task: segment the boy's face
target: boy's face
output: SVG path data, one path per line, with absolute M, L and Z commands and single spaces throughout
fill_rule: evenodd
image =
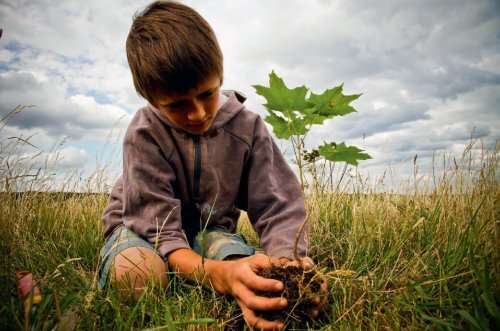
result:
M 217 74 L 209 77 L 203 81 L 195 88 L 184 94 L 180 94 L 173 92 L 166 93 L 162 92 L 155 93 L 155 105 L 170 121 L 181 129 L 189 133 L 197 135 L 204 133 L 209 129 L 217 113 L 218 108 L 219 92 L 221 80 Z

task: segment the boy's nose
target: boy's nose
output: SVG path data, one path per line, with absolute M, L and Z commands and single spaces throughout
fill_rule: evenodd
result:
M 188 120 L 191 122 L 202 121 L 205 117 L 205 111 L 202 103 L 198 102 L 199 101 L 194 101 L 192 107 L 188 113 Z

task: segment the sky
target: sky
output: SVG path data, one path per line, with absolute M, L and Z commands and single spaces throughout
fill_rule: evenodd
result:
M 352 104 L 358 112 L 327 121 L 325 125 L 313 127 L 307 139 L 306 148 L 313 148 L 327 141 L 345 142 L 363 149 L 372 156 L 372 160 L 362 161 L 356 171 L 372 179 L 383 177 L 389 168 L 392 178 L 385 187 L 396 186 L 413 173 L 415 156 L 423 174 L 431 167 L 433 155 L 462 155 L 472 136 L 493 149 L 500 136 L 500 2 L 496 0 L 393 0 L 379 1 L 357 0 L 344 1 L 310 0 L 227 0 L 213 1 L 191 0 L 182 2 L 198 11 L 214 29 L 224 55 L 224 88 L 240 90 L 248 96 L 247 107 L 265 117 L 264 99 L 256 94 L 252 85 L 268 85 L 269 74 L 273 69 L 290 88 L 305 85 L 316 94 L 343 83 L 345 94 L 363 94 Z M 150 1 L 124 0 L 106 1 L 0 0 L 0 28 L 4 29 L 0 41 L 0 120 L 18 105 L 29 106 L 0 124 L 0 155 L 3 163 L 10 158 L 6 146 L 20 136 L 31 144 L 19 144 L 18 159 L 35 161 L 33 168 L 49 173 L 50 161 L 57 161 L 54 172 L 60 173 L 75 171 L 87 178 L 103 166 L 112 173 L 120 173 L 121 136 L 137 109 L 146 104 L 134 90 L 125 54 L 125 41 L 135 12 L 145 7 Z M 289 161 L 293 153 L 287 144 L 278 142 Z

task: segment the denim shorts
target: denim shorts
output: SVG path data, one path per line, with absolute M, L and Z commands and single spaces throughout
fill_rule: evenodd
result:
M 245 239 L 240 235 L 231 233 L 221 227 L 207 228 L 206 231 L 199 233 L 194 240 L 193 246 L 193 250 L 205 258 L 216 260 L 223 260 L 231 256 L 249 256 L 255 254 L 255 249 L 247 245 Z M 155 247 L 150 243 L 123 225 L 115 229 L 111 235 L 106 241 L 100 252 L 101 263 L 98 274 L 100 289 L 104 288 L 108 280 L 109 274 L 113 261 L 119 253 L 128 248 L 135 247 L 142 247 L 156 252 Z

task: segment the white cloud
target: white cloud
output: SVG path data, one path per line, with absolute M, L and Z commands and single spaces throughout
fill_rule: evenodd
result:
M 7 125 L 16 127 L 21 130 L 37 128 L 56 138 L 68 136 L 74 139 L 106 137 L 107 132 L 121 121 L 121 126 L 129 122 L 131 116 L 123 109 L 114 105 L 97 103 L 92 96 L 87 96 L 79 94 L 67 96 L 67 85 L 50 77 L 38 77 L 38 73 L 26 72 L 9 72 L 0 74 L 0 114 L 5 114 L 19 104 L 34 105 L 13 117 Z
M 85 150 L 70 146 L 71 147 L 65 147 L 59 146 L 59 148 L 46 152 L 32 148 L 30 148 L 27 144 L 19 149 L 19 152 L 15 154 L 4 155 L 9 163 L 11 168 L 15 172 L 34 174 L 34 173 L 61 172 L 65 173 L 66 171 L 74 169 L 83 169 L 90 159 L 88 154 Z
M 78 114 L 76 114 L 76 121 L 82 126 L 90 128 L 110 128 L 115 125 L 124 120 L 130 119 L 130 116 L 121 108 L 111 104 L 98 104 L 93 97 L 78 94 L 69 97 L 68 101 L 78 108 Z
M 51 157 L 58 157 L 60 161 L 59 160 L 58 166 L 65 169 L 70 168 L 82 168 L 88 160 L 89 162 L 89 156 L 85 150 L 74 147 L 68 147 L 63 149 L 56 154 L 52 153 Z
M 309 1 L 213 1 L 190 0 L 184 2 L 200 12 L 214 28 L 225 56 L 225 88 L 240 89 L 248 95 L 247 107 L 265 116 L 262 98 L 256 95 L 251 84 L 267 85 L 268 75 L 273 68 L 290 87 L 305 84 L 317 93 L 343 82 L 345 94 L 364 93 L 355 103 L 358 113 L 329 121 L 327 125 L 313 129 L 308 148 L 318 145 L 324 140 L 342 141 L 366 149 L 375 159 L 361 163 L 364 170 L 381 173 L 389 162 L 406 162 L 400 173 L 411 173 L 411 160 L 416 153 L 423 162 L 435 151 L 456 149 L 466 144 L 472 129 L 490 145 L 500 137 L 500 118 L 498 110 L 500 86 L 500 56 L 498 52 L 499 2 L 491 0 L 398 1 L 394 0 L 374 3 L 368 0 L 342 1 L 313 0 Z M 134 91 L 124 52 L 125 41 L 134 12 L 147 5 L 149 1 L 122 0 L 111 2 L 91 0 L 85 2 L 35 1 L 5 0 L 0 5 L 0 22 L 4 31 L 0 44 L 0 114 L 4 114 L 18 103 L 36 105 L 11 121 L 0 135 L 39 133 L 37 141 L 43 146 L 50 146 L 50 141 L 69 136 L 83 144 L 90 138 L 104 138 L 120 117 L 126 125 L 134 111 L 144 103 Z
M 132 1 L 109 2 L 93 0 L 83 2 L 52 1 L 48 0 L 36 1 L 25 1 L 7 0 L 2 2 L 0 9 L 0 17 L 2 17 L 3 33 L 2 39 L 8 43 L 13 41 L 32 46 L 37 49 L 53 52 L 67 57 L 106 58 L 110 55 L 114 56 L 116 52 L 108 53 L 109 49 L 123 49 L 131 18 L 140 2 Z

